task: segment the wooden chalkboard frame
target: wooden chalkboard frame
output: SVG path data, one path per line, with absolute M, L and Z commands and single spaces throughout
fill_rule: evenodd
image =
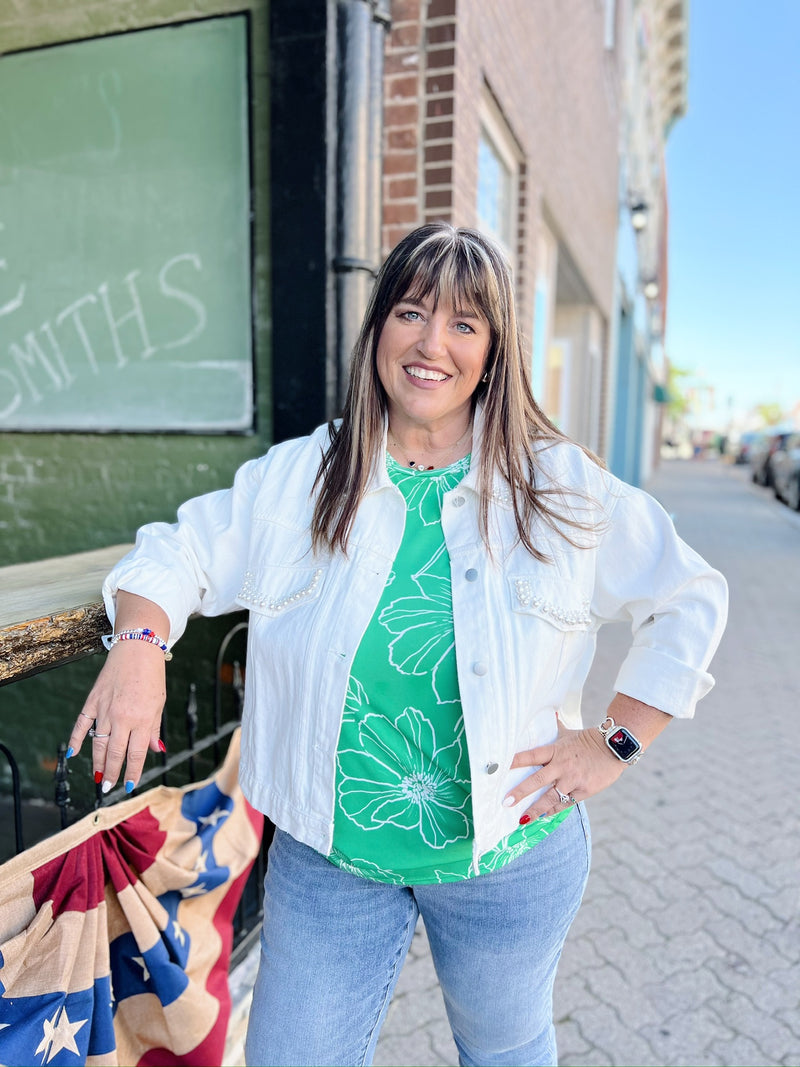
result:
M 199 239 L 206 241 L 202 253 L 195 247 L 166 248 L 164 235 L 174 217 L 206 221 L 210 214 L 173 196 L 153 222 L 153 232 L 161 236 L 162 248 L 151 248 L 144 218 L 142 244 L 150 256 L 149 279 L 132 251 L 116 276 L 92 254 L 101 244 L 93 232 L 81 233 L 75 218 L 82 205 L 63 213 L 65 231 L 79 249 L 72 262 L 61 262 L 60 274 L 71 279 L 99 262 L 93 281 L 73 300 L 55 300 L 52 277 L 60 272 L 48 260 L 41 274 L 28 263 L 15 278 L 14 240 L 24 249 L 31 243 L 19 219 L 3 218 L 3 190 L 10 168 L 0 157 L 0 432 L 50 433 L 251 434 L 255 431 L 255 370 L 256 328 L 253 297 L 255 284 L 251 40 L 250 13 L 242 11 L 54 43 L 0 56 L 0 77 L 9 62 L 24 63 L 24 57 L 64 54 L 64 50 L 91 46 L 95 53 L 107 42 L 136 46 L 142 56 L 156 52 L 154 42 L 181 48 L 204 39 L 206 49 L 216 33 L 231 51 L 227 104 L 236 110 L 235 123 L 228 122 L 233 112 L 208 115 L 210 90 L 187 103 L 203 113 L 189 116 L 208 138 L 212 121 L 235 142 L 235 163 L 225 172 L 210 148 L 207 184 L 197 195 L 209 206 L 225 202 Z M 39 280 L 54 307 L 45 314 L 29 300 Z M 204 350 L 196 341 L 208 327 L 211 296 L 213 313 L 223 309 Z M 159 299 L 162 335 L 157 338 L 147 319 Z M 141 183 L 128 182 L 127 189 L 152 191 L 152 168 Z M 79 152 L 66 160 L 64 184 L 69 185 Z M 101 97 L 120 89 L 119 80 L 97 85 Z M 169 128 L 169 122 L 156 113 L 154 137 Z M 231 282 L 228 295 L 213 290 L 213 280 Z M 94 192 L 109 188 L 113 174 L 104 173 Z M 105 347 L 91 334 L 106 322 Z M 139 217 L 130 215 L 130 231 L 139 239 Z M 75 367 L 76 351 L 83 361 L 83 386 Z M 214 255 L 221 246 L 228 258 L 220 268 Z M 214 67 L 214 95 L 220 95 L 220 72 Z M 58 332 L 71 330 L 71 352 Z M 184 162 L 178 151 L 170 163 L 177 171 Z M 191 172 L 191 152 L 186 151 L 185 170 Z M 48 148 L 58 138 L 49 130 Z M 135 129 L 138 119 L 127 100 Z M 191 288 L 205 284 L 200 296 Z M 174 193 L 176 175 L 168 175 Z M 172 115 L 172 130 L 181 125 Z M 43 226 L 49 240 L 54 230 Z M 185 232 L 197 233 L 187 222 Z M 113 109 L 104 99 L 109 118 Z M 196 154 L 199 141 L 189 146 Z M 99 381 L 111 378 L 109 388 Z

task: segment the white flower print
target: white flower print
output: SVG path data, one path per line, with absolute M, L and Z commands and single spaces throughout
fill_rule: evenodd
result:
M 495 847 L 479 857 L 478 873 L 481 874 L 496 870 L 522 855 L 551 832 L 553 820 L 560 822 L 563 817 L 562 812 L 555 815 L 543 816 L 536 820 L 535 826 L 527 826 L 524 836 L 520 836 L 519 830 L 515 830 L 510 834 L 501 839 Z
M 449 872 L 444 872 L 437 869 L 434 870 L 434 874 L 439 884 L 445 884 L 462 880 L 466 881 L 473 877 L 471 867 L 467 873 L 456 874 Z
M 392 479 L 402 492 L 406 500 L 408 511 L 417 510 L 423 525 L 432 525 L 440 521 L 443 496 L 460 481 L 469 470 L 470 464 L 470 455 L 436 474 L 425 473 L 422 477 L 417 473 L 404 467 L 390 456 L 389 461 L 393 465 L 395 473 Z
M 355 857 L 349 859 L 337 850 L 333 849 L 328 857 L 339 868 L 364 879 L 390 883 L 400 885 L 405 884 L 403 877 L 389 870 L 380 867 L 373 862 Z
M 365 687 L 360 681 L 351 675 L 349 678 L 344 707 L 343 720 L 358 721 L 362 716 L 362 708 L 370 703 Z
M 374 830 L 389 824 L 402 829 L 416 831 L 430 847 L 440 849 L 453 842 L 468 837 L 471 831 L 470 821 L 463 809 L 469 804 L 469 779 L 455 778 L 462 753 L 463 719 L 459 720 L 454 739 L 447 747 L 438 748 L 432 723 L 417 709 L 407 706 L 394 722 L 378 714 L 368 713 L 358 729 L 359 748 L 340 751 L 337 757 L 340 775 L 338 790 L 340 808 L 349 819 L 365 830 Z
M 421 595 L 400 598 L 387 605 L 380 614 L 379 621 L 391 634 L 398 635 L 389 643 L 389 661 L 400 673 L 418 676 L 431 675 L 432 686 L 438 703 L 456 703 L 459 698 L 458 692 L 450 701 L 442 699 L 437 682 L 438 671 L 451 654 L 455 646 L 450 575 L 446 548 L 443 543 L 422 569 L 411 576 Z M 447 566 L 447 573 L 436 573 L 442 562 Z

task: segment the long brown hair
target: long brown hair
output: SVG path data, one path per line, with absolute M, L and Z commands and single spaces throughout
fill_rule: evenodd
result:
M 376 369 L 377 346 L 384 325 L 393 307 L 405 298 L 417 302 L 427 297 L 481 313 L 489 323 L 491 336 L 484 377 L 473 395 L 473 402 L 482 401 L 485 417 L 479 468 L 480 528 L 485 544 L 489 545 L 489 512 L 494 476 L 498 472 L 508 484 L 519 538 L 527 550 L 540 561 L 548 558 L 534 545 L 530 531 L 537 516 L 574 544 L 566 528 L 585 529 L 584 524 L 551 506 L 551 498 L 561 490 L 536 487 L 537 455 L 543 445 L 569 440 L 546 416 L 533 397 L 516 313 L 511 270 L 501 250 L 481 232 L 435 222 L 412 231 L 393 249 L 380 270 L 351 359 L 349 386 L 340 424 L 330 423 L 331 442 L 322 459 L 314 486 L 318 489 L 311 529 L 314 548 L 346 551 L 349 532 L 373 470 L 382 457 L 387 399 Z

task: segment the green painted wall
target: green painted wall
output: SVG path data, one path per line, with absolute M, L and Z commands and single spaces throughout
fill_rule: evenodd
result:
M 266 450 L 271 440 L 271 396 L 269 283 L 268 94 L 268 0 L 76 0 L 48 6 L 39 0 L 16 0 L 0 10 L 0 38 L 3 53 L 246 10 L 251 17 L 251 158 L 254 223 L 253 290 L 256 393 L 256 431 L 242 436 L 0 433 L 0 564 L 24 562 L 133 540 L 138 525 L 156 519 L 172 520 L 177 506 L 186 498 L 230 484 L 234 471 L 245 460 Z M 50 794 L 50 761 L 59 740 L 65 736 L 101 663 L 95 658 L 0 689 L 0 737 L 23 761 L 23 781 L 28 791 Z M 201 719 L 206 718 L 216 640 L 234 620 L 192 623 L 170 666 L 168 706 L 172 712 L 171 732 L 191 679 L 200 681 Z M 76 775 L 88 774 L 88 760 L 74 768 Z M 0 760 L 0 791 L 9 776 Z M 184 744 L 177 732 L 167 742 L 172 747 Z
M 80 2 L 62 3 L 54 14 L 37 0 L 17 0 L 12 17 L 7 6 L 0 18 L 0 39 L 4 53 L 18 50 L 248 9 L 251 15 L 251 107 L 253 206 L 256 408 L 256 434 L 244 436 L 109 435 L 0 433 L 0 564 L 17 563 L 131 540 L 141 522 L 173 516 L 176 506 L 188 497 L 228 484 L 236 468 L 246 459 L 263 451 L 271 440 L 271 400 L 269 347 L 268 146 L 268 84 L 267 3 L 263 0 L 191 0 L 179 3 L 174 0 Z

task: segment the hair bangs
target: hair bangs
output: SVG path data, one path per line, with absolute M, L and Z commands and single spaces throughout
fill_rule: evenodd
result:
M 495 335 L 499 324 L 497 312 L 499 294 L 495 272 L 481 247 L 472 243 L 462 234 L 445 234 L 437 233 L 417 248 L 415 255 L 409 257 L 405 269 L 399 277 L 393 303 L 407 299 L 417 304 L 430 297 L 436 307 L 443 301 L 457 312 L 479 314 L 487 320 Z

